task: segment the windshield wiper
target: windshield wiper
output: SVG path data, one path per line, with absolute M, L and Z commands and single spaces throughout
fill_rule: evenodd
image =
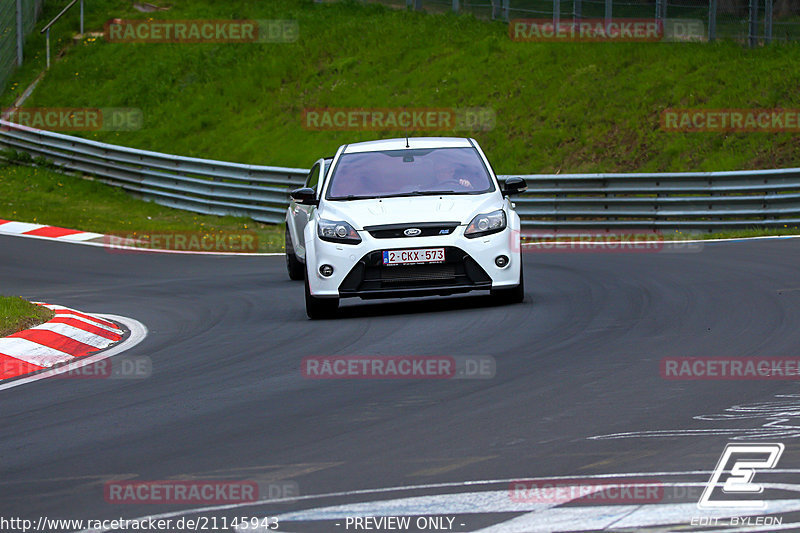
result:
M 433 190 L 429 191 L 415 191 L 386 195 L 351 195 L 329 198 L 332 200 L 345 200 L 343 201 L 351 200 L 374 199 L 401 197 L 424 196 L 431 196 L 447 194 L 464 194 L 468 192 L 459 192 L 451 190 Z
M 330 199 L 332 200 L 354 200 L 371 199 L 375 198 L 375 196 L 367 195 L 346 195 L 348 196 L 340 197 L 334 197 Z
M 410 191 L 412 192 L 401 193 L 385 196 L 383 197 L 398 197 L 421 196 L 437 195 L 448 194 L 459 194 L 458 192 L 451 190 L 431 190 L 429 191 Z

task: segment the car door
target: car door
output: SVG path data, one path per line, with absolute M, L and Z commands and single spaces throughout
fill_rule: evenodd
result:
M 305 259 L 305 252 L 304 231 L 316 208 L 315 206 L 300 204 L 292 201 L 293 211 L 292 215 L 294 220 L 294 234 L 292 238 L 295 245 L 295 252 L 298 257 Z M 319 194 L 320 177 L 324 175 L 325 169 L 325 159 L 320 159 L 314 164 L 307 177 L 304 187 L 311 188 Z

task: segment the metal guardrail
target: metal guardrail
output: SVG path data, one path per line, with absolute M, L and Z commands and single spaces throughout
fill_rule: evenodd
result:
M 240 164 L 178 156 L 118 146 L 16 125 L 0 119 L 0 146 L 39 157 L 67 170 L 93 175 L 100 181 L 139 195 L 162 205 L 204 214 L 243 216 L 262 222 L 273 223 L 283 222 L 285 209 L 288 202 L 288 192 L 302 184 L 308 171 L 300 169 Z
M 747 171 L 668 173 L 616 173 L 598 174 L 522 175 L 528 183 L 528 194 L 516 199 L 517 211 L 525 220 L 522 225 L 535 228 L 612 228 L 714 230 L 734 228 L 799 226 L 800 222 L 800 168 Z
M 800 168 L 772 170 L 716 172 L 666 173 L 522 175 L 528 182 L 528 193 L 514 200 L 525 227 L 539 229 L 610 228 L 712 230 L 731 228 L 800 226 Z M 100 181 L 139 195 L 163 205 L 205 214 L 245 216 L 261 222 L 278 223 L 283 221 L 289 191 L 302 185 L 308 170 L 303 169 L 248 165 L 178 156 L 118 146 L 16 125 L 0 120 L 0 146 L 43 158 L 67 170 L 93 175 Z

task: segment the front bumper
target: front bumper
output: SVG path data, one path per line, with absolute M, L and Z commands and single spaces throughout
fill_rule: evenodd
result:
M 515 286 L 519 283 L 520 259 L 517 233 L 508 228 L 496 234 L 470 239 L 463 237 L 464 226 L 459 226 L 452 234 L 406 238 L 375 238 L 367 231 L 359 231 L 362 242 L 356 245 L 332 243 L 320 240 L 311 230 L 306 236 L 306 257 L 311 295 L 317 297 L 334 297 L 389 298 L 458 293 Z M 382 264 L 382 250 L 445 248 L 445 262 L 427 264 L 386 266 Z M 334 270 L 331 276 L 323 277 L 318 270 L 323 265 L 331 265 Z M 506 255 L 510 260 L 506 266 L 498 267 L 494 262 L 498 255 Z
M 373 251 L 362 257 L 350 271 L 339 286 L 339 297 L 358 296 L 364 298 L 415 296 L 431 294 L 449 294 L 480 289 L 491 289 L 492 280 L 482 267 L 463 250 L 448 245 L 445 249 L 445 261 L 440 263 L 405 265 L 383 265 L 382 251 Z

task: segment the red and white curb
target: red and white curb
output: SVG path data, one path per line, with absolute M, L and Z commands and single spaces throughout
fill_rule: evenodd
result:
M 102 234 L 88 232 L 38 224 L 10 221 L 0 219 L 0 234 L 16 235 L 54 239 L 62 241 L 79 242 L 102 238 Z
M 0 235 L 4 235 L 57 241 L 106 248 L 109 252 L 131 251 L 141 253 L 163 253 L 193 255 L 240 256 L 254 257 L 275 256 L 283 256 L 284 252 L 270 253 L 251 253 L 216 251 L 176 250 L 149 248 L 143 248 L 135 246 L 128 246 L 124 243 L 133 241 L 122 240 L 122 243 L 117 243 L 115 236 L 51 226 L 0 219 Z
M 54 318 L 43 324 L 0 339 L 0 390 L 26 382 L 40 379 L 68 371 L 106 358 L 131 348 L 146 336 L 147 330 L 141 323 L 132 319 L 110 315 L 87 314 L 68 307 L 33 302 L 55 311 Z M 20 379 L 1 385 L 3 380 L 36 373 L 25 381 Z M 131 333 L 128 339 L 122 341 L 126 331 L 110 320 L 125 324 Z M 112 350 L 105 350 L 118 343 Z M 47 372 L 37 373 L 47 369 L 52 369 Z

